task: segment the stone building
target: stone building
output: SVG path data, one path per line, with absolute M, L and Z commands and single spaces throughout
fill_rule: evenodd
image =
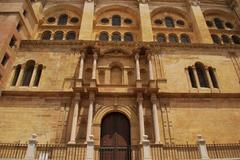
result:
M 197 134 L 203 135 L 208 143 L 238 143 L 240 130 L 240 4 L 240 0 L 90 0 L 0 0 L 0 7 L 0 114 L 0 143 L 26 142 L 32 133 L 37 134 L 39 143 L 70 144 L 85 144 L 92 139 L 95 145 L 100 147 L 109 146 L 113 147 L 138 145 L 145 141 L 149 140 L 150 144 L 170 144 L 195 143 Z

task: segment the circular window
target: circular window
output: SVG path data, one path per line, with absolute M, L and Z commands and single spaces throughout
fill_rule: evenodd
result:
M 127 24 L 132 24 L 133 22 L 131 19 L 127 18 L 125 20 L 124 18 L 124 23 Z
M 225 25 L 227 28 L 232 29 L 234 28 L 233 24 L 229 22 L 226 22 Z
M 183 20 L 177 20 L 176 23 L 177 25 L 182 27 L 183 25 L 184 27 L 185 23 Z
M 153 22 L 157 25 L 159 25 L 163 24 L 163 21 L 159 19 L 157 19 Z
M 74 18 L 71 18 L 70 22 L 71 20 L 71 23 L 78 23 L 79 21 L 80 20 L 76 17 L 72 17 Z
M 213 22 L 211 21 L 206 21 L 207 26 L 209 27 L 213 27 Z
M 107 18 L 102 18 L 101 21 L 102 24 L 108 24 L 109 23 L 109 19 Z
M 53 23 L 57 20 L 53 17 L 50 17 L 47 19 L 48 23 Z

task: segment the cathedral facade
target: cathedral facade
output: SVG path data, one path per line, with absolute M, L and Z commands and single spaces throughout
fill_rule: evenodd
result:
M 137 146 L 147 142 L 151 145 L 192 144 L 196 143 L 196 137 L 200 134 L 204 137 L 207 143 L 237 143 L 240 139 L 240 24 L 240 0 L 87 0 L 0 0 L 0 7 L 0 118 L 0 143 L 7 143 L 26 142 L 33 133 L 37 135 L 37 142 L 43 144 L 55 144 L 84 145 L 92 141 L 95 147 L 108 147 Z

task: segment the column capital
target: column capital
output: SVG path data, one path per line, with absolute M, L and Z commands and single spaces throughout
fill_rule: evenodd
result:
M 89 95 L 89 99 L 90 103 L 93 103 L 95 100 L 95 94 L 94 93 L 90 93 Z
M 139 60 L 139 54 L 137 52 L 135 55 L 135 60 Z
M 157 95 L 156 94 L 152 94 L 151 97 L 151 102 L 154 104 L 158 103 L 157 102 Z
M 80 58 L 85 59 L 86 56 L 84 51 L 80 51 Z
M 94 51 L 93 57 L 95 61 L 96 60 L 98 59 L 98 55 L 97 51 Z
M 147 54 L 147 58 L 150 62 L 152 59 L 152 55 L 151 54 Z
M 73 99 L 75 102 L 82 100 L 81 99 L 80 93 L 76 93 Z
M 143 96 L 140 92 L 137 96 L 137 101 L 138 103 L 142 103 L 143 101 Z
M 187 0 L 187 2 L 189 5 L 190 6 L 200 6 L 200 1 L 198 0 Z

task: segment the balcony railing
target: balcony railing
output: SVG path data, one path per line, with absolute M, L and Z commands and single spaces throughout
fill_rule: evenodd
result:
M 40 160 L 85 160 L 87 146 L 84 144 L 77 144 L 73 145 L 63 144 L 37 144 L 36 150 L 35 159 Z M 197 144 L 182 144 L 184 145 L 176 144 L 177 145 L 171 144 L 150 144 L 152 160 L 174 160 L 201 159 L 199 149 Z M 103 147 L 95 146 L 94 160 L 109 160 L 113 158 L 115 160 L 143 160 L 143 150 L 142 145 L 133 145 L 128 147 L 116 147 L 118 148 L 110 147 Z M 231 159 L 236 158 L 240 159 L 240 143 L 234 143 L 232 144 L 208 144 L 206 145 L 208 153 L 210 159 Z M 24 159 L 27 149 L 27 144 L 0 144 L 0 159 Z

